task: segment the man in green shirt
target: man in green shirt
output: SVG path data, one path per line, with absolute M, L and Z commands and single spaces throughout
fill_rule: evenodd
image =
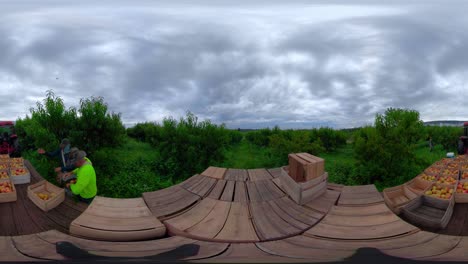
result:
M 70 173 L 76 174 L 77 179 L 70 182 L 66 184 L 65 190 L 69 195 L 76 196 L 81 201 L 89 204 L 93 200 L 97 193 L 96 176 L 95 171 L 90 160 L 86 157 L 86 153 L 83 151 L 77 151 L 75 163 L 76 169 Z

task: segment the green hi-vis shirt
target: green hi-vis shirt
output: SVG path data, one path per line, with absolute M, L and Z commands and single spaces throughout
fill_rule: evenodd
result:
M 90 160 L 85 157 L 86 163 L 79 168 L 75 169 L 73 172 L 77 177 L 76 183 L 70 185 L 71 190 L 75 195 L 79 195 L 84 198 L 90 198 L 95 197 L 97 193 L 96 176 L 95 171 Z

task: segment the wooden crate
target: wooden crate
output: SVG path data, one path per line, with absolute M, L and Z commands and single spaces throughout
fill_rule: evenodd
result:
M 407 219 L 411 223 L 415 225 L 429 228 L 434 229 L 442 229 L 446 227 L 453 213 L 453 207 L 455 202 L 453 198 L 448 200 L 437 199 L 424 195 L 417 198 L 411 201 L 406 205 L 401 210 L 403 217 Z M 426 214 L 425 212 L 429 210 Z
M 280 183 L 283 190 L 297 203 L 302 205 L 308 202 L 325 193 L 327 186 L 328 173 L 324 173 L 322 176 L 306 182 L 300 183 L 294 181 L 288 174 L 287 167 L 282 167 L 281 170 Z
M 435 166 L 432 166 L 428 167 L 428 168 L 424 170 L 424 173 L 431 176 L 437 176 L 435 177 L 439 176 L 439 175 L 443 169 L 444 168 L 442 168 Z
M 9 154 L 0 154 L 0 160 L 7 159 L 9 159 L 9 157 L 10 159 Z
M 454 199 L 456 187 L 456 184 L 451 185 L 449 184 L 443 184 L 433 183 L 424 193 L 424 195 L 432 198 L 433 199 L 439 200 L 446 201 L 453 199 Z M 427 195 L 426 192 L 427 191 L 431 190 L 433 187 L 434 186 L 451 189 L 453 190 L 453 192 L 451 196 L 452 197 L 448 199 L 446 198 L 441 198 L 430 195 Z
M 431 186 L 432 186 L 432 183 L 428 181 L 423 180 L 418 177 L 415 177 L 414 179 L 404 184 L 408 187 L 409 191 L 410 190 L 414 193 L 421 195 Z
M 299 153 L 296 155 L 309 163 L 307 169 L 305 179 L 306 177 L 306 181 L 322 176 L 325 172 L 325 160 L 321 158 L 312 155 L 308 153 Z
M 23 184 L 30 183 L 31 177 L 29 170 L 25 167 L 20 167 L 22 168 L 10 168 L 10 177 L 14 184 Z M 15 171 L 20 169 L 27 172 L 19 175 L 16 175 Z
M 8 180 L 9 178 L 9 170 L 5 169 L 1 170 L 0 171 L 0 180 Z
M 37 206 L 44 211 L 49 211 L 57 206 L 65 200 L 65 194 L 64 189 L 58 187 L 44 180 L 39 182 L 28 186 L 27 194 L 29 199 Z M 38 197 L 36 193 L 45 193 L 49 195 L 52 193 L 55 193 L 55 196 L 50 198 L 47 200 L 43 200 Z
M 458 175 L 444 174 L 442 174 L 437 177 L 435 182 L 433 182 L 439 184 L 443 184 L 452 185 L 457 184 L 459 178 Z M 449 178 L 447 177 L 452 177 L 455 181 L 453 183 L 449 183 L 445 181 L 444 182 L 440 182 L 438 181 L 442 181 L 442 179 L 446 180 Z
M 7 171 L 10 167 L 10 163 L 9 162 L 0 160 L 0 170 L 4 170 L 7 169 Z
M 458 203 L 468 203 L 468 193 L 457 193 L 456 191 L 455 196 L 455 202 Z M 466 182 L 468 182 L 468 178 L 467 180 L 460 180 L 459 183 L 463 185 Z
M 468 180 L 468 169 L 466 170 L 462 170 L 460 173 L 460 178 L 458 179 L 463 180 Z
M 384 199 L 387 205 L 391 210 L 397 214 L 399 214 L 401 210 L 401 208 L 412 200 L 418 197 L 419 195 L 411 191 L 405 184 L 393 187 L 384 189 L 383 192 Z
M 324 168 L 324 159 L 314 156 L 308 153 L 293 153 L 288 155 L 290 172 L 289 175 L 297 182 L 304 182 L 321 176 L 325 173 Z
M 0 193 L 0 203 L 11 202 L 16 201 L 17 199 L 17 193 L 16 189 L 14 185 L 11 181 L 12 180 L 6 179 L 7 180 L 3 179 L 5 180 L 0 180 L 0 183 L 7 182 L 9 182 L 11 185 L 11 189 L 12 187 L 13 192 L 7 193 Z
M 437 176 L 431 175 L 429 175 L 423 172 L 424 173 L 419 174 L 417 177 L 422 180 L 430 182 L 435 182 L 437 180 Z M 432 180 L 430 180 L 422 177 L 434 177 L 434 179 Z

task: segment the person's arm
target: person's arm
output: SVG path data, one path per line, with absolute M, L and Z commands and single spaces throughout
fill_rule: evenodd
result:
M 76 195 L 80 194 L 84 188 L 88 185 L 90 181 L 90 177 L 87 169 L 83 170 L 81 170 L 79 175 L 77 175 L 77 180 L 75 184 L 71 184 L 70 187 L 71 191 Z

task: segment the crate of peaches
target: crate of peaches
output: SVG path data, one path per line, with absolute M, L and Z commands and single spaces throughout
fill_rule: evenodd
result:
M 0 170 L 8 170 L 10 168 L 9 163 L 5 162 L 2 162 L 0 159 Z
M 425 173 L 421 173 L 418 177 L 423 180 L 427 181 L 434 182 L 437 180 L 437 177 L 433 175 L 431 176 L 432 175 L 428 175 Z
M 39 182 L 28 186 L 27 195 L 30 200 L 43 211 L 49 211 L 57 206 L 65 200 L 65 194 L 64 189 L 58 187 L 45 180 Z
M 453 185 L 457 183 L 458 179 L 458 177 L 452 176 L 441 176 L 437 177 L 436 183 L 441 184 L 446 184 Z
M 30 173 L 28 169 L 24 167 L 21 167 L 17 168 L 11 168 L 10 171 L 10 176 L 14 184 L 23 184 L 30 183 Z
M 436 166 L 432 166 L 424 170 L 424 173 L 431 176 L 438 176 L 442 170 L 442 168 L 434 167 Z
M 459 169 L 457 168 L 453 168 L 451 169 L 447 168 L 443 170 L 442 171 L 440 175 L 441 176 L 448 177 L 450 176 L 455 178 L 458 179 L 459 175 Z
M 5 180 L 9 179 L 9 175 L 8 170 L 0 170 L 0 180 Z
M 424 192 L 425 195 L 431 197 L 441 199 L 450 200 L 455 192 L 455 185 L 439 184 L 435 183 Z
M 455 202 L 458 203 L 468 203 L 468 180 L 460 180 L 458 184 L 457 185 L 455 196 Z
M 8 202 L 12 202 L 17 200 L 17 193 L 13 183 L 12 184 L 11 180 L 0 180 L 0 203 Z

